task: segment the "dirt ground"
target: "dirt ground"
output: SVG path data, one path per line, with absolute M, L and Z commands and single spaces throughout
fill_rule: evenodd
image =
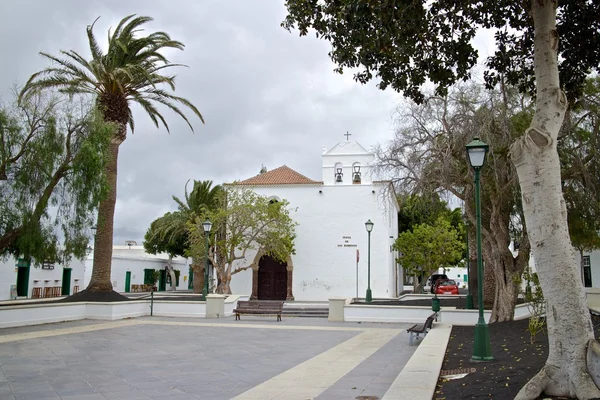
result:
M 530 335 L 527 330 L 528 320 L 508 322 L 489 324 L 491 348 L 494 361 L 481 363 L 471 361 L 473 346 L 474 326 L 457 326 L 453 327 L 442 368 L 442 372 L 450 370 L 454 373 L 461 373 L 471 371 L 466 377 L 454 380 L 440 379 L 432 400 L 486 399 L 514 399 L 520 388 L 542 368 L 547 358 L 548 350 L 548 338 L 545 330 L 537 335 L 533 344 L 530 343 Z M 597 340 L 600 332 L 600 317 L 592 315 L 595 335 Z M 563 397 L 543 396 L 539 399 L 567 399 Z M 455 371 L 459 369 L 467 369 L 467 371 Z

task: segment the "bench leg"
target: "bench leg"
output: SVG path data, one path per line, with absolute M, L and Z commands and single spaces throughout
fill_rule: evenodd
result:
M 240 314 L 238 313 L 236 313 L 235 318 L 236 322 L 238 320 L 240 320 Z
M 281 314 L 277 314 L 277 322 L 281 321 Z

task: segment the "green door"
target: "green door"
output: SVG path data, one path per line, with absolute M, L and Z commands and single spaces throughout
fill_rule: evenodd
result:
M 62 283 L 62 296 L 66 296 L 70 295 L 71 281 L 71 277 L 72 269 L 70 268 L 64 268 L 63 270 Z
M 131 271 L 126 271 L 125 284 L 125 292 L 130 292 L 131 278 Z
M 17 296 L 27 297 L 28 295 L 29 274 L 30 270 L 30 262 L 23 259 L 19 259 L 17 263 L 18 270 L 17 277 Z
M 159 271 L 161 272 L 160 273 L 159 284 L 158 291 L 165 291 L 166 289 L 166 279 L 167 271 L 163 269 Z
M 194 276 L 192 268 L 190 266 L 189 270 L 188 287 L 188 289 L 193 289 L 193 280 Z

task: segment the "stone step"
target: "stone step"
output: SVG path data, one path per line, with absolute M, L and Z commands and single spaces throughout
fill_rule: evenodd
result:
M 305 317 L 320 317 L 327 318 L 329 314 L 328 308 L 318 308 L 312 307 L 308 308 L 294 307 L 285 307 L 282 312 L 282 316 Z

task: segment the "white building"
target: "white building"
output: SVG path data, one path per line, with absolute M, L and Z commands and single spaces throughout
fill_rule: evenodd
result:
M 266 299 L 323 301 L 333 296 L 364 297 L 367 289 L 368 261 L 368 234 L 364 225 L 369 219 L 374 223 L 370 243 L 370 284 L 374 298 L 385 298 L 396 297 L 402 290 L 403 274 L 396 261 L 397 255 L 391 247 L 397 237 L 398 228 L 397 217 L 399 209 L 393 189 L 388 181 L 372 181 L 371 166 L 375 156 L 356 142 L 345 141 L 322 153 L 322 181 L 313 180 L 285 166 L 258 175 L 230 186 L 240 185 L 275 200 L 287 200 L 292 208 L 298 210 L 290 215 L 297 223 L 295 244 L 296 254 L 291 256 L 286 263 L 279 263 L 267 256 L 260 257 L 259 267 L 236 274 L 231 281 L 232 292 L 236 294 L 250 294 L 251 298 Z M 259 258 L 260 254 L 251 254 L 245 263 L 252 262 L 253 258 Z
M 43 265 L 37 266 L 22 259 L 18 260 L 9 256 L 6 260 L 0 260 L 0 300 L 7 300 L 16 297 L 23 298 L 40 297 L 55 297 L 59 295 L 64 295 L 71 294 L 84 289 L 84 282 L 83 284 L 85 264 L 79 260 L 73 260 L 67 265 L 63 265 L 56 263 L 44 263 Z
M 113 250 L 111 273 L 111 279 L 114 290 L 118 292 L 134 292 L 139 285 L 151 284 L 151 280 L 148 275 L 147 271 L 155 270 L 160 272 L 159 278 L 155 285 L 158 291 L 168 290 L 170 287 L 170 277 L 165 268 L 168 263 L 168 256 L 165 254 L 160 254 L 154 255 L 146 253 L 143 246 L 133 245 L 114 245 Z M 176 282 L 176 286 L 177 290 L 187 290 L 189 286 L 190 272 L 189 270 L 190 266 L 187 258 L 180 257 L 176 257 L 171 260 L 171 264 L 173 268 L 179 276 Z M 85 262 L 85 266 L 84 287 L 86 288 L 91 278 L 93 260 L 93 252 Z

